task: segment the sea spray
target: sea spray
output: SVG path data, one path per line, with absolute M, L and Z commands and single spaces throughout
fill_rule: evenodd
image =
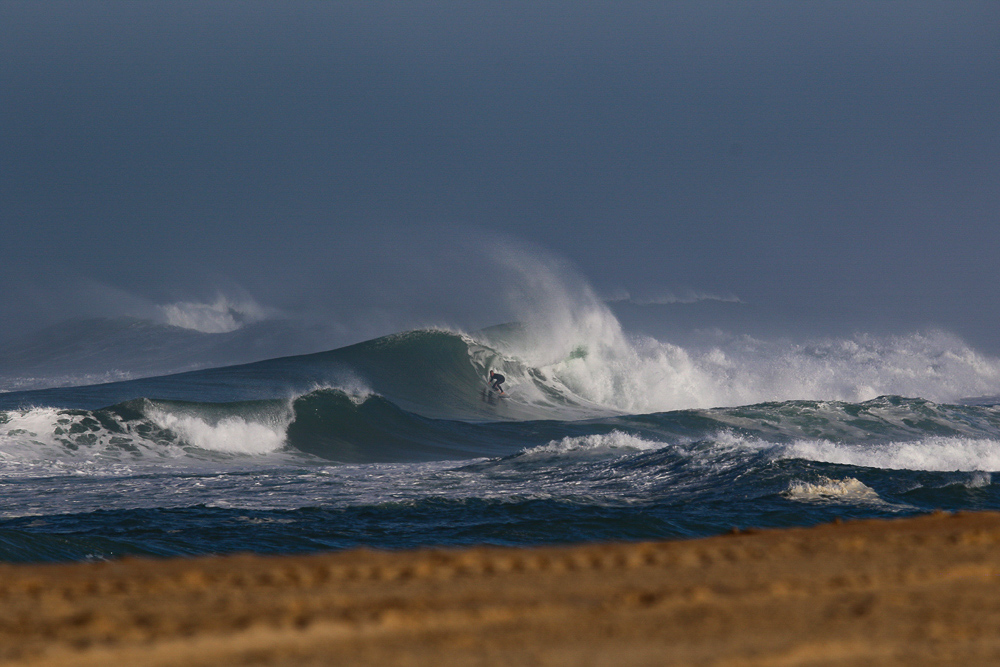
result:
M 958 337 L 939 330 L 880 336 L 860 333 L 849 338 L 765 339 L 742 335 L 716 335 L 703 346 L 682 347 L 665 340 L 627 334 L 606 304 L 573 267 L 537 252 L 508 248 L 503 252 L 504 280 L 512 310 L 520 321 L 519 325 L 487 329 L 476 337 L 496 351 L 495 361 L 510 375 L 510 387 L 519 387 L 521 399 L 540 403 L 558 394 L 563 403 L 630 413 L 727 406 L 800 399 L 862 402 L 885 394 L 918 397 L 950 403 L 964 397 L 1000 393 L 1000 360 L 976 352 Z

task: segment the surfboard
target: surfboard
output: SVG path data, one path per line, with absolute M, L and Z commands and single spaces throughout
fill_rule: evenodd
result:
M 488 400 L 486 399 L 493 400 L 499 398 L 505 398 L 508 396 L 508 392 L 502 392 L 496 389 L 491 385 L 488 382 L 483 389 L 483 400 Z

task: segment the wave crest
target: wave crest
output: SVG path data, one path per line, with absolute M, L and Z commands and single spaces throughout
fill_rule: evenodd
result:
M 584 452 L 591 453 L 600 452 L 647 451 L 660 449 L 666 446 L 665 443 L 648 440 L 618 430 L 614 430 L 609 433 L 580 436 L 569 436 L 556 440 L 551 441 L 547 444 L 522 450 L 521 456 L 548 455 L 561 455 L 573 452 Z

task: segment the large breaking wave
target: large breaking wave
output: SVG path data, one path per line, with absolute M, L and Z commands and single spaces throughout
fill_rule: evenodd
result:
M 446 330 L 412 330 L 325 352 L 165 376 L 96 385 L 0 394 L 0 457 L 204 458 L 295 456 L 347 463 L 423 461 L 513 455 L 522 450 L 610 437 L 613 431 L 664 447 L 695 441 L 726 442 L 734 433 L 747 449 L 775 448 L 786 455 L 848 464 L 925 469 L 991 469 L 1000 465 L 992 454 L 1000 433 L 994 407 L 955 405 L 961 397 L 1000 393 L 1000 361 L 975 352 L 956 337 L 940 332 L 803 341 L 762 340 L 746 336 L 716 336 L 704 344 L 685 347 L 624 332 L 618 320 L 584 281 L 555 266 L 513 256 L 508 267 L 522 323 L 501 325 L 470 334 Z M 507 395 L 500 399 L 485 386 L 489 368 L 505 374 Z

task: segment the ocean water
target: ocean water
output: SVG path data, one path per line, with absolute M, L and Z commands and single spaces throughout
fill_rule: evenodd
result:
M 124 382 L 0 394 L 0 560 L 22 562 L 101 559 L 132 555 L 173 556 L 237 552 L 294 553 L 365 546 L 386 549 L 483 544 L 522 545 L 705 536 L 739 528 L 807 525 L 842 518 L 905 516 L 935 510 L 1000 509 L 1000 488 L 993 479 L 1000 466 L 1000 410 L 990 398 L 966 399 L 1000 393 L 1000 364 L 943 333 L 790 342 L 718 336 L 697 349 L 626 334 L 605 309 L 574 311 L 566 327 L 507 325 L 471 334 L 444 330 L 409 331 L 332 351 Z M 499 397 L 485 386 L 491 367 L 506 375 L 507 396 Z

